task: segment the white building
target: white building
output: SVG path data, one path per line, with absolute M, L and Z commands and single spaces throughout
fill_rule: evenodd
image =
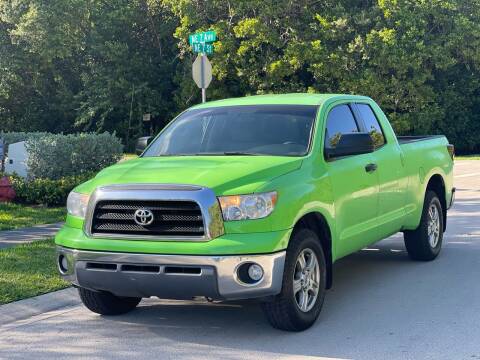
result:
M 5 173 L 9 175 L 16 174 L 22 177 L 26 178 L 28 174 L 28 169 L 27 165 L 28 153 L 25 146 L 25 142 L 23 140 L 22 142 L 14 143 L 9 145 L 7 153 L 8 155 L 5 162 Z

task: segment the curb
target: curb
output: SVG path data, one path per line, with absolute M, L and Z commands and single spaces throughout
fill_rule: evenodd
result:
M 80 300 L 76 288 L 70 287 L 65 289 L 41 295 L 31 298 L 21 300 L 3 305 L 0 306 L 0 328 L 5 325 L 45 313 L 51 311 L 80 304 Z

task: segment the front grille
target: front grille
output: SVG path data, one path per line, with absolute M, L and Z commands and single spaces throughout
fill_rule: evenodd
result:
M 201 210 L 198 204 L 192 201 L 163 201 L 153 200 L 149 201 L 123 200 L 102 200 L 97 203 L 93 215 L 91 229 L 91 234 L 110 234 L 160 236 L 187 236 L 200 237 L 204 236 L 204 225 Z M 135 211 L 141 209 L 151 210 L 154 219 L 152 223 L 148 225 L 140 225 L 135 222 L 134 217 Z

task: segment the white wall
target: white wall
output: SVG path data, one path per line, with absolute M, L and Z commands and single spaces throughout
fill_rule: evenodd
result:
M 26 178 L 28 174 L 28 169 L 26 164 L 28 156 L 28 153 L 25 147 L 25 142 L 20 142 L 16 143 L 8 145 L 8 156 L 5 162 L 5 174 L 11 174 L 15 173 L 20 176 Z

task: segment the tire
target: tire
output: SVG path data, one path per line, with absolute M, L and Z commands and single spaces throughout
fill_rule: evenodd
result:
M 82 303 L 91 311 L 103 315 L 118 315 L 127 313 L 135 309 L 141 300 L 141 298 L 127 297 L 118 297 L 108 292 L 96 292 L 83 288 L 79 288 L 78 290 Z
M 324 301 L 326 290 L 326 263 L 324 253 L 317 235 L 312 231 L 308 229 L 301 229 L 294 232 L 290 241 L 287 251 L 283 277 L 282 289 L 280 294 L 275 297 L 272 301 L 263 303 L 262 307 L 268 321 L 275 328 L 287 331 L 302 331 L 308 329 L 315 322 L 319 315 Z M 301 264 L 297 262 L 301 254 L 307 260 L 305 264 L 311 264 L 311 253 L 315 255 L 318 266 L 318 272 L 310 271 L 309 274 L 316 279 L 318 291 L 316 298 L 309 292 L 315 290 L 307 290 L 309 296 L 313 297 L 301 311 L 299 304 L 306 304 L 300 300 L 305 299 L 303 287 L 298 291 L 294 293 L 294 282 L 298 290 L 300 284 L 302 284 L 307 287 L 313 284 L 312 279 L 299 283 L 298 279 L 302 277 Z
M 407 251 L 411 259 L 421 261 L 430 261 L 435 259 L 440 252 L 443 240 L 444 224 L 442 205 L 436 193 L 432 191 L 427 191 L 425 198 L 420 224 L 415 230 L 404 232 L 404 240 Z M 438 220 L 432 218 L 432 213 L 437 215 Z

